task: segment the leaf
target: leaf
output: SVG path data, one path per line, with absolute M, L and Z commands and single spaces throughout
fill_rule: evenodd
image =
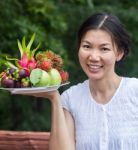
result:
M 18 68 L 22 68 L 21 67 L 18 62 L 18 60 L 15 60 L 15 63 Z
M 18 69 L 15 65 L 8 61 L 6 63 L 5 61 L 5 65 L 12 68 Z
M 32 45 L 35 38 L 35 33 L 34 33 L 31 38 L 27 46 L 27 50 L 28 52 L 29 53 Z
M 33 57 L 35 53 L 38 49 L 40 47 L 41 43 L 39 43 L 37 47 L 31 51 L 30 56 L 29 54 L 29 58 L 32 58 Z
M 6 56 L 6 60 L 19 60 L 16 58 L 10 58 Z
M 23 54 L 23 49 L 20 41 L 18 40 L 17 40 L 19 51 L 20 49 L 20 55 L 22 58 Z
M 26 42 L 25 35 L 22 40 L 22 48 L 24 52 L 26 49 Z

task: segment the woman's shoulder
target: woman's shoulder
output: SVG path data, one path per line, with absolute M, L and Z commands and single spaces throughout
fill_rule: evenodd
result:
M 62 93 L 61 96 L 62 107 L 63 107 L 68 110 L 68 111 L 73 112 L 75 106 L 79 104 L 79 103 L 82 99 L 82 97 L 87 95 L 86 92 L 87 94 L 87 89 L 89 88 L 87 88 L 89 84 L 88 80 L 86 80 L 81 83 L 79 83 L 75 85 L 73 85 Z
M 88 87 L 89 83 L 89 80 L 86 80 L 84 81 L 71 86 L 68 90 L 76 91 L 77 90 L 83 90 Z
M 124 86 L 123 87 L 129 91 L 133 90 L 134 91 L 138 91 L 138 78 L 132 77 L 124 77 L 123 80 L 124 85 L 123 83 Z
M 125 83 L 125 84 L 133 86 L 131 85 L 137 85 L 138 87 L 138 78 L 134 77 L 123 77 L 123 79 Z
M 81 92 L 85 93 L 84 92 L 87 88 L 89 84 L 89 81 L 87 80 L 84 81 L 80 83 L 76 83 L 78 84 L 73 85 L 66 90 L 61 94 L 63 94 L 67 93 L 67 94 L 71 95 L 74 94 L 72 95 L 76 94 L 78 94 L 76 95 L 83 93 Z

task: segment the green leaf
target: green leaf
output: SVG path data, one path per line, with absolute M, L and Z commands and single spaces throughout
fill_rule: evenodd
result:
M 6 60 L 19 60 L 16 58 L 10 58 L 6 56 Z
M 25 35 L 22 40 L 22 48 L 24 52 L 27 48 L 26 47 L 26 42 Z
M 21 67 L 18 62 L 18 60 L 15 60 L 15 65 L 16 63 L 17 68 L 21 68 Z
M 20 49 L 20 56 L 22 57 L 23 56 L 23 52 L 24 52 L 20 41 L 18 40 L 17 40 L 19 51 Z
M 31 51 L 29 58 L 32 58 L 33 57 L 35 53 L 38 49 L 40 47 L 41 43 L 39 43 L 37 47 Z
M 31 38 L 27 46 L 27 52 L 29 53 L 32 45 L 35 38 L 35 33 L 34 33 Z
M 5 65 L 12 68 L 18 69 L 14 64 L 8 61 L 4 63 L 6 64 Z

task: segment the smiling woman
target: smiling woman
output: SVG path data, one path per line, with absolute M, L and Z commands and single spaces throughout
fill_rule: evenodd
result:
M 115 71 L 115 66 L 118 62 L 123 60 L 129 52 L 130 46 L 130 41 L 129 36 L 126 31 L 123 25 L 117 17 L 113 15 L 105 13 L 99 13 L 91 16 L 81 25 L 78 34 L 78 55 L 80 64 L 83 70 L 88 77 L 88 80 L 74 86 L 69 89 L 62 94 L 62 105 L 65 110 L 65 114 L 68 112 L 70 114 L 73 121 L 73 126 L 69 124 L 69 131 L 73 131 L 75 136 L 75 146 L 76 150 L 85 150 L 83 149 L 92 150 L 137 150 L 138 148 L 137 139 L 138 141 L 138 133 L 134 132 L 134 131 L 138 130 L 138 127 L 134 125 L 134 121 L 138 125 L 138 119 L 133 119 L 138 117 L 137 109 L 134 105 L 138 105 L 138 100 L 136 100 L 138 96 L 138 80 L 135 78 L 130 78 L 119 76 Z M 72 121 L 68 121 L 68 116 L 65 115 L 67 122 L 68 123 L 72 124 Z M 132 110 L 134 110 L 132 114 Z M 70 136 L 73 138 L 74 136 Z

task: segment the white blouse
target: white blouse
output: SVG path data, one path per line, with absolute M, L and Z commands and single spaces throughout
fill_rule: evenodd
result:
M 100 104 L 95 101 L 92 96 L 90 92 L 89 85 L 89 80 L 87 80 L 82 83 L 80 83 L 71 87 L 62 94 L 62 103 L 63 107 L 71 113 L 73 117 L 75 122 L 76 140 L 76 150 L 138 150 L 138 79 L 134 78 L 127 78 L 123 77 L 121 81 L 119 86 L 114 95 L 111 99 L 107 104 Z

